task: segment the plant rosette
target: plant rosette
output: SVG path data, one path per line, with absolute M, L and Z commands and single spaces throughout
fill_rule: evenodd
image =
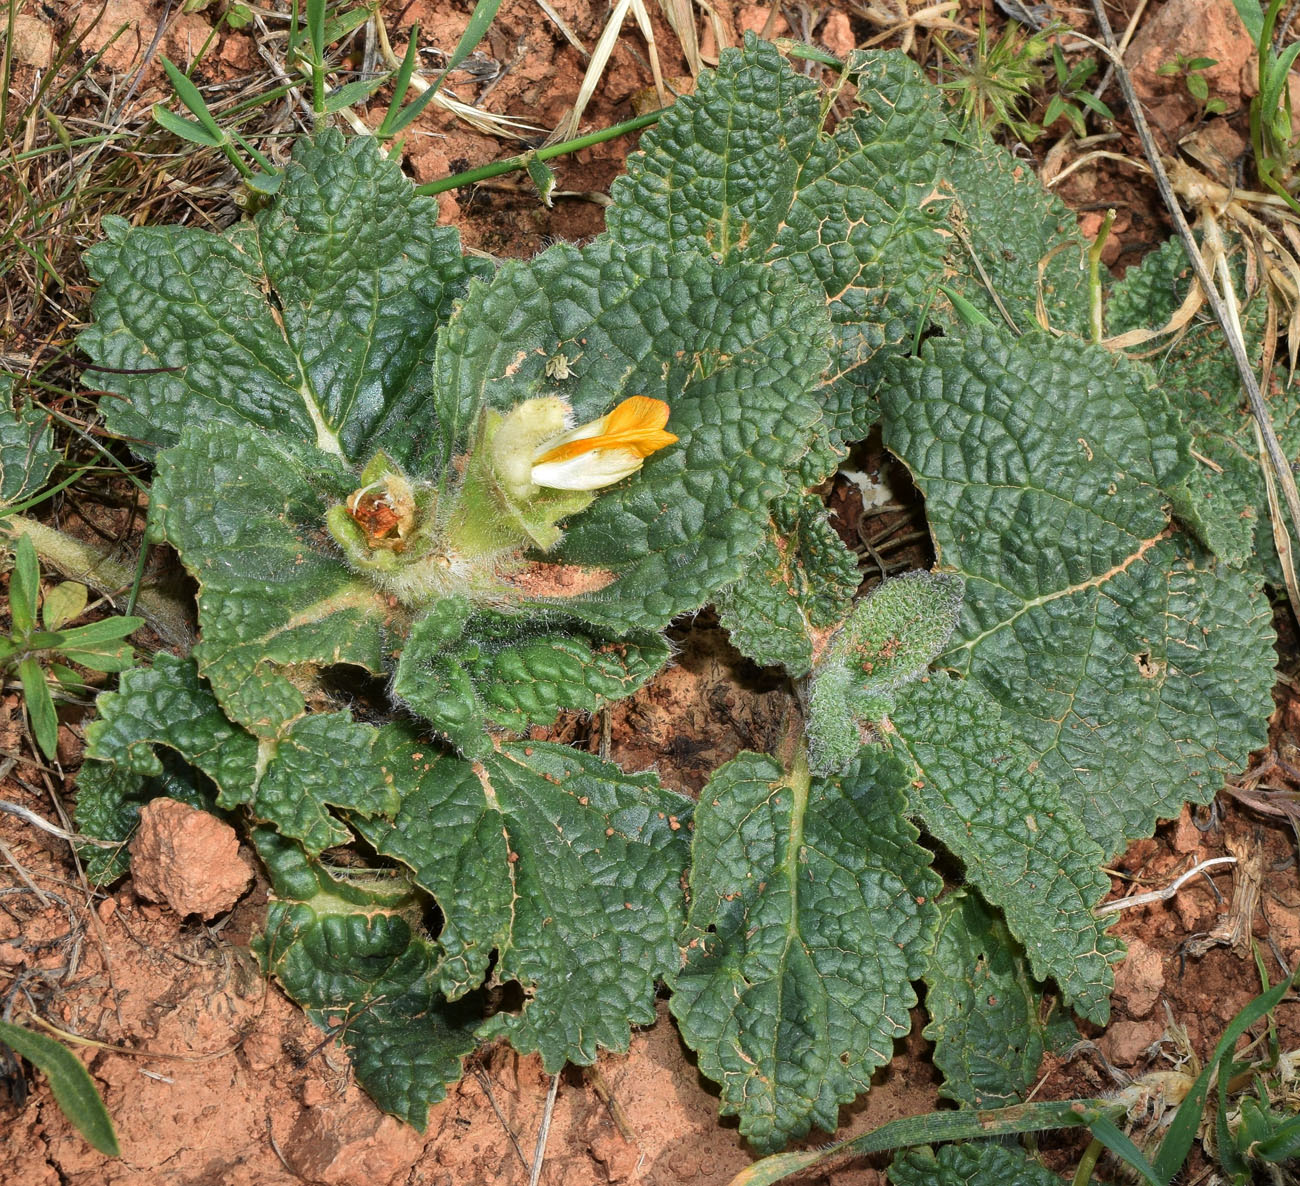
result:
M 1025 1059 L 995 1052 L 1047 1042 L 1032 993 L 992 1014 L 974 999 L 960 1036 L 986 1044 L 979 1081 L 949 1019 L 966 982 L 931 966 L 939 942 L 971 959 L 996 940 L 1007 983 L 1056 987 L 1089 1020 L 1104 1021 L 1118 944 L 1095 914 L 1107 857 L 1189 800 L 1204 802 L 1264 735 L 1271 683 L 1270 615 L 1256 575 L 1228 564 L 1174 520 L 1196 473 L 1187 431 L 1145 368 L 1083 341 L 1090 304 L 1071 218 L 1007 153 L 957 132 L 936 92 L 900 54 L 854 55 L 855 110 L 827 132 L 831 95 L 752 37 L 662 117 L 613 189 L 605 235 L 496 267 L 461 254 L 457 238 L 370 140 L 327 131 L 299 143 L 272 204 L 226 233 L 114 223 L 89 260 L 100 289 L 81 345 L 120 398 L 104 401 L 107 424 L 156 459 L 149 532 L 174 547 L 197 583 L 201 641 L 191 655 L 127 673 L 90 728 L 77 817 L 89 835 L 125 836 L 141 802 L 162 793 L 246 817 L 276 890 L 260 951 L 266 967 L 317 1019 L 340 1016 L 359 1079 L 384 1107 L 421 1127 L 476 1040 L 501 1033 L 552 1071 L 628 1045 L 630 1026 L 653 1021 L 656 984 L 667 983 L 680 1029 L 755 1148 L 770 1149 L 835 1119 L 890 1056 L 925 978 L 937 1056 L 953 1098 L 1013 1098 L 1029 1086 Z M 808 720 L 779 755 L 743 754 L 717 771 L 696 802 L 592 755 L 516 737 L 567 709 L 593 711 L 636 690 L 667 660 L 666 624 L 712 601 L 744 654 L 787 672 Z M 940 571 L 891 582 L 853 607 L 859 573 L 815 490 L 875 423 L 923 493 Z M 941 911 L 934 847 L 954 854 L 981 908 Z M 321 854 L 359 838 L 376 858 L 373 868 L 337 867 Z M 523 989 L 519 1009 L 491 1012 L 482 989 L 514 981 Z M 994 324 L 966 327 L 940 284 Z

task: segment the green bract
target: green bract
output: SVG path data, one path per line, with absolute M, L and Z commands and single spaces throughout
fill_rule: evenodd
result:
M 1068 215 L 1002 152 L 956 133 L 934 89 L 898 54 L 856 56 L 857 108 L 828 134 L 825 92 L 753 37 L 662 118 L 614 188 L 606 235 L 497 268 L 461 255 L 456 238 L 369 140 L 325 132 L 298 144 L 275 204 L 226 233 L 115 225 L 89 262 L 101 285 L 82 345 L 120 395 L 103 406 L 109 424 L 157 459 L 149 532 L 174 547 L 197 582 L 202 640 L 189 658 L 160 657 L 101 700 L 78 810 L 84 830 L 120 838 L 151 794 L 175 794 L 248 819 L 276 890 L 261 956 L 313 1017 L 341 1019 L 359 1078 L 384 1106 L 420 1126 L 476 1039 L 501 1033 L 553 1070 L 626 1045 L 665 981 L 683 1033 L 756 1148 L 773 1148 L 835 1117 L 890 1057 L 926 976 L 949 1094 L 966 1103 L 1016 1097 L 1046 1039 L 1030 1009 L 966 1016 L 976 1054 L 953 1052 L 953 1001 L 988 999 L 960 969 L 992 944 L 1006 947 L 987 973 L 1012 992 L 1049 979 L 1084 1017 L 1104 1021 L 1118 943 L 1095 916 L 1106 857 L 1190 800 L 1203 801 L 1263 737 L 1272 677 L 1268 606 L 1256 579 L 1229 567 L 1179 526 L 1193 474 L 1187 427 L 1144 368 L 1077 339 L 1088 309 Z M 591 711 L 636 690 L 669 658 L 663 627 L 712 601 L 742 652 L 791 676 L 792 727 L 779 755 L 743 754 L 716 773 L 697 803 L 597 757 L 514 738 L 566 708 Z M 816 488 L 876 422 L 924 495 L 939 571 L 890 581 L 853 609 L 857 562 L 832 527 Z M 675 441 L 606 489 L 540 490 L 529 467 L 566 410 L 581 425 L 635 395 L 666 402 Z M 932 846 L 946 846 L 977 895 L 942 905 Z M 523 990 L 518 1011 L 491 1013 L 479 988 L 513 981 Z M 363 838 L 374 868 L 331 865 L 326 849 Z M 967 329 L 937 287 L 940 281 L 995 324 Z

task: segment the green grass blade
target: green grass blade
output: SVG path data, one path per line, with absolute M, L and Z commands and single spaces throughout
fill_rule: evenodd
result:
M 455 68 L 471 54 L 485 35 L 496 15 L 502 0 L 478 0 L 465 30 L 461 38 L 443 70 L 432 85 L 431 90 L 437 91 L 449 72 Z
M 1096 1139 L 1115 1156 L 1128 1164 L 1144 1179 L 1153 1186 L 1165 1186 L 1141 1151 L 1109 1118 L 1103 1116 L 1094 1121 L 1089 1127 Z
M 187 141 L 209 147 L 218 147 L 221 142 L 219 138 L 215 138 L 208 130 L 196 122 L 177 115 L 160 104 L 155 104 L 152 112 L 154 120 L 167 131 Z
M 1183 1164 L 1194 1141 L 1205 1106 L 1211 1079 L 1216 1069 L 1230 1059 L 1236 1041 L 1247 1028 L 1273 1009 L 1289 989 L 1294 978 L 1293 974 L 1247 1004 L 1225 1030 L 1212 1056 L 1177 1111 L 1154 1162 L 1157 1177 L 1162 1184 L 1168 1184 Z
M 395 122 L 402 113 L 401 103 L 412 78 L 417 60 L 419 27 L 417 23 L 412 28 L 406 49 L 399 67 L 394 76 L 394 84 L 393 97 L 382 121 L 375 133 L 376 137 L 383 140 L 395 135 L 401 129 Z
M 0 1021 L 0 1041 L 46 1074 L 56 1101 L 67 1118 L 95 1149 L 109 1157 L 120 1157 L 120 1150 L 112 1120 L 88 1072 L 79 1060 L 60 1042 L 11 1023 Z
M 1233 4 L 1252 42 L 1258 47 L 1264 30 L 1265 17 L 1258 0 L 1233 0 Z M 1280 0 L 1276 0 L 1272 7 L 1276 8 L 1280 6 Z

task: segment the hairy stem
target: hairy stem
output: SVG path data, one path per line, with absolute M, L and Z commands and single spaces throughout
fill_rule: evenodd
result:
M 14 538 L 26 535 L 31 541 L 39 557 L 70 579 L 79 581 L 110 598 L 117 598 L 134 586 L 135 568 L 115 560 L 104 551 L 26 516 L 14 515 L 7 518 L 5 527 Z M 189 649 L 194 640 L 189 612 L 183 603 L 155 588 L 141 587 L 134 607 L 167 642 Z

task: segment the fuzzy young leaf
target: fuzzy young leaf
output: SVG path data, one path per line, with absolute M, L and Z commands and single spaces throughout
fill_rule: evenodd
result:
M 359 1082 L 379 1106 L 424 1132 L 430 1106 L 444 1098 L 446 1087 L 461 1078 L 463 1058 L 475 1047 L 474 1029 L 480 1010 L 475 1001 L 449 1005 L 437 990 L 438 954 L 436 945 L 421 934 L 422 901 L 408 881 L 380 873 L 328 867 L 309 859 L 299 846 L 266 829 L 255 833 L 256 846 L 271 875 L 274 892 L 264 933 L 253 944 L 265 968 L 323 1029 L 338 1027 Z
M 380 853 L 407 863 L 419 885 L 432 894 L 444 917 L 438 988 L 454 999 L 479 986 L 495 953 L 495 982 L 518 981 L 527 999 L 518 1014 L 498 1014 L 482 1027 L 481 1035 L 506 1034 L 517 1051 L 540 1053 L 547 1071 L 557 1071 L 567 1062 L 591 1064 L 600 1048 L 625 1050 L 630 1040 L 629 1026 L 654 1021 L 654 985 L 677 960 L 673 940 L 681 924 L 681 879 L 689 858 L 686 840 L 691 801 L 660 788 L 653 775 L 630 775 L 594 756 L 551 744 L 508 745 L 479 763 L 433 753 L 404 729 L 386 727 L 377 750 L 403 801 L 394 821 L 362 821 L 357 827 Z
M 1087 830 L 1109 855 L 1190 800 L 1207 801 L 1228 771 L 1262 743 L 1273 678 L 1268 606 L 1248 579 L 1197 560 L 1186 539 L 1170 539 L 1168 490 L 1181 487 L 1192 464 L 1175 414 L 1136 368 L 1099 348 L 1030 334 L 1011 342 L 995 329 L 972 329 L 963 337 L 931 342 L 882 396 L 886 445 L 906 462 L 923 492 L 940 563 L 966 576 L 966 594 L 960 626 L 944 659 L 984 686 L 1003 709 L 1002 718 L 1082 813 Z
M 934 1061 L 945 1077 L 941 1093 L 967 1107 L 986 1108 L 1018 1103 L 1035 1080 L 1044 1053 L 1054 1038 L 1078 1032 L 1065 1022 L 1053 1036 L 1041 1020 L 1042 987 L 1031 979 L 1022 951 L 1001 920 L 974 895 L 961 891 L 947 895 L 939 904 L 941 922 L 925 975 L 928 1022 L 923 1034 L 934 1043 Z
M 943 1145 L 936 1151 L 928 1147 L 904 1151 L 895 1158 L 888 1171 L 889 1182 L 894 1186 L 1063 1186 L 1061 1179 L 1041 1164 L 1033 1160 L 1021 1149 L 991 1141 L 972 1141 L 964 1143 Z
M 123 396 L 103 404 L 111 430 L 160 447 L 176 442 L 181 426 L 213 421 L 275 429 L 352 460 L 365 460 L 381 436 L 400 460 L 415 453 L 435 429 L 430 402 L 417 380 L 432 360 L 434 339 L 470 274 L 485 272 L 483 263 L 462 255 L 455 230 L 438 227 L 436 202 L 417 197 L 395 161 L 384 161 L 371 137 L 350 139 L 331 130 L 297 143 L 277 200 L 252 221 L 221 235 L 190 228 L 130 228 L 120 219 L 105 219 L 106 240 L 87 255 L 92 274 L 100 285 L 92 305 L 95 322 L 79 339 L 80 348 L 97 364 L 130 374 L 95 373 L 95 382 Z
M 921 675 L 951 637 L 961 607 L 964 585 L 961 578 L 946 574 L 915 572 L 885 581 L 856 605 L 840 630 L 832 637 L 814 669 L 808 699 L 807 727 L 813 771 L 824 774 L 844 769 L 858 752 L 864 728 L 884 718 L 893 707 L 895 692 Z
M 778 500 L 772 507 L 769 530 L 761 548 L 751 557 L 741 580 L 719 592 L 713 601 L 735 647 L 759 665 L 783 664 L 792 677 L 804 676 L 812 669 L 812 631 L 837 623 L 848 610 L 860 579 L 856 559 L 831 527 L 820 499 L 799 493 Z
M 920 974 L 938 917 L 932 901 L 941 884 L 904 813 L 907 770 L 881 749 L 868 749 L 840 779 L 810 779 L 806 768 L 786 774 L 773 758 L 745 753 L 719 770 L 702 793 L 696 817 L 688 923 L 682 939 L 682 966 L 671 978 L 671 1007 L 686 1041 L 699 1055 L 700 1069 L 722 1087 L 722 1113 L 739 1115 L 741 1131 L 757 1149 L 774 1150 L 816 1124 L 829 1131 L 837 1126 L 838 1108 L 869 1088 L 872 1072 L 892 1058 L 894 1041 L 909 1031 L 908 1011 L 917 1000 L 910 982 Z
M 987 693 L 971 682 L 935 676 L 901 691 L 892 722 L 891 742 L 915 765 L 910 785 L 911 808 L 928 830 L 965 864 L 965 878 L 1004 913 L 1010 930 L 1025 946 L 1036 978 L 1057 980 L 1067 1000 L 1084 1016 L 1099 1023 L 1108 1016 L 1112 973 L 1109 965 L 1122 948 L 1118 940 L 1107 934 L 1092 909 L 1109 888 L 1109 879 L 1099 871 L 1103 853 L 1053 784 L 1036 771 L 1031 756 L 999 720 L 999 708 Z
M 311 853 L 349 840 L 352 834 L 328 811 L 331 805 L 366 815 L 392 814 L 398 808 L 398 797 L 372 753 L 377 731 L 353 722 L 346 712 L 311 714 L 286 723 L 278 737 L 260 740 L 227 719 L 212 692 L 201 682 L 193 663 L 159 652 L 151 669 L 136 669 L 123 675 L 118 692 L 100 696 L 100 717 L 87 728 L 87 757 L 113 763 L 124 770 L 146 776 L 161 775 L 164 767 L 155 747 L 170 748 L 212 780 L 217 790 L 217 806 L 228 809 L 246 803 L 255 818 L 272 823 L 283 834 L 300 840 Z

